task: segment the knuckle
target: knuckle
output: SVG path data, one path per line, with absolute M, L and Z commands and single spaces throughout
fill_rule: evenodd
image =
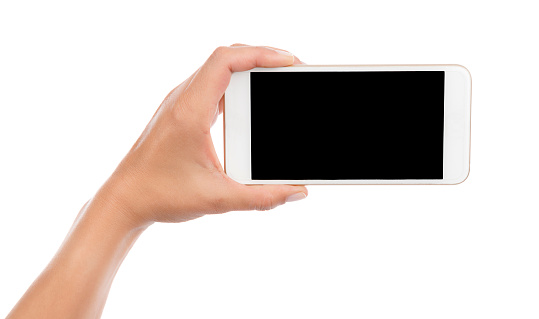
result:
M 274 196 L 270 193 L 264 193 L 258 201 L 258 202 L 255 209 L 260 211 L 264 211 L 272 209 L 276 207 L 277 203 Z
M 215 59 L 219 59 L 224 57 L 229 52 L 230 48 L 225 46 L 218 46 L 213 52 L 211 56 L 211 58 Z

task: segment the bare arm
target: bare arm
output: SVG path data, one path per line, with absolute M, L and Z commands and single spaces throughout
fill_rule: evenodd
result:
M 7 318 L 96 318 L 100 317 L 114 277 L 121 263 L 138 237 L 146 227 L 133 227 L 121 219 L 113 201 L 100 194 L 87 203 L 82 209 L 63 243 L 54 257 L 49 264 L 30 287 Z
M 222 98 L 232 72 L 246 70 L 259 66 L 266 67 L 279 67 L 293 64 L 298 60 L 287 52 L 265 47 L 253 47 L 242 45 L 218 48 L 201 68 L 176 88 L 167 96 L 138 140 L 110 178 L 89 202 L 82 208 L 64 242 L 47 267 L 29 288 L 8 316 L 10 318 L 100 318 L 114 277 L 123 260 L 141 233 L 154 222 L 182 222 L 213 213 L 222 213 L 233 210 L 266 210 L 289 201 L 303 198 L 308 194 L 304 186 L 279 185 L 247 186 L 236 183 L 225 174 L 215 153 L 209 130 L 216 117 L 222 110 Z

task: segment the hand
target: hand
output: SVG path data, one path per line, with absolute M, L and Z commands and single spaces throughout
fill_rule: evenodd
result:
M 235 182 L 225 174 L 216 154 L 210 134 L 210 128 L 223 109 L 223 95 L 229 83 L 232 72 L 243 71 L 258 67 L 282 67 L 301 62 L 288 52 L 268 47 L 257 47 L 237 44 L 230 47 L 218 47 L 201 68 L 168 94 L 140 137 L 112 175 L 96 196 L 113 200 L 121 209 L 121 215 L 137 226 L 147 225 L 155 221 L 162 222 L 180 222 L 196 218 L 207 214 L 222 213 L 234 210 L 268 210 L 286 202 L 306 198 L 307 190 L 304 186 L 274 185 L 248 186 Z
M 222 109 L 224 92 L 229 82 L 232 72 L 248 70 L 255 67 L 277 67 L 290 65 L 297 61 L 295 57 L 287 52 L 271 48 L 235 45 L 217 49 L 200 69 L 168 94 L 140 137 L 109 179 L 97 193 L 82 209 L 56 255 L 11 311 L 7 318 L 96 318 L 101 314 L 113 279 L 122 261 L 140 234 L 153 222 L 178 222 L 193 219 L 209 213 L 221 213 L 233 210 L 270 209 L 287 201 L 305 198 L 308 192 L 304 186 L 277 185 L 247 186 L 234 182 L 224 172 L 216 155 L 210 134 L 210 127 Z

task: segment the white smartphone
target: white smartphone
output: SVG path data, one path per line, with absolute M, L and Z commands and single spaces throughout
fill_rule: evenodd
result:
M 225 95 L 224 115 L 225 157 L 225 171 L 233 180 L 247 184 L 459 184 L 469 175 L 470 145 L 471 77 L 467 69 L 459 65 L 360 65 L 334 66 L 298 65 L 281 68 L 256 68 L 249 71 L 233 73 Z

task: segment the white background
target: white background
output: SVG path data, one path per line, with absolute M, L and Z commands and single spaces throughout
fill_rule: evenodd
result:
M 453 186 L 312 186 L 308 198 L 267 212 L 234 212 L 184 223 L 153 225 L 138 241 L 118 272 L 102 317 L 107 318 L 535 318 L 539 317 L 539 206 L 537 202 L 538 159 L 539 73 L 537 38 L 539 23 L 532 1 L 328 1 L 191 1 L 179 2 L 115 2 L 1 1 L 0 12 L 0 314 L 5 316 L 57 250 L 78 211 L 106 179 L 137 138 L 166 94 L 201 65 L 215 47 L 239 42 L 285 48 L 311 64 L 459 63 L 469 68 L 473 79 L 471 176 L 464 184 Z M 222 154 L 222 127 L 219 122 L 214 129 L 217 151 Z M 289 143 L 301 143 L 304 136 L 290 136 Z

